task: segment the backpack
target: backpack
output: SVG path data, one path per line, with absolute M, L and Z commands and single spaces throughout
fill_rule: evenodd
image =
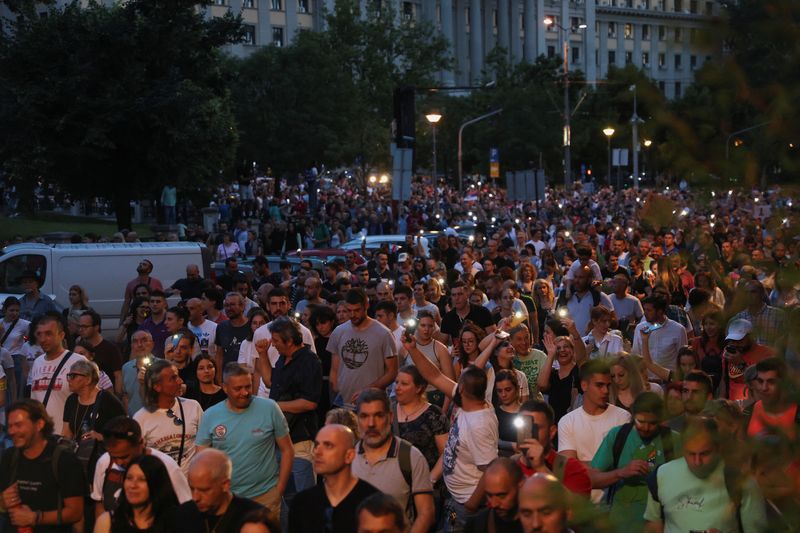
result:
M 63 498 L 60 488 L 58 468 L 60 458 L 63 453 L 75 454 L 75 445 L 74 441 L 57 436 L 48 437 L 48 441 L 55 444 L 51 458 L 51 463 L 53 475 L 56 481 L 57 501 L 57 512 L 58 522 L 62 524 Z M 10 450 L 11 456 L 9 467 L 9 484 L 14 483 L 17 479 L 17 472 L 20 454 L 19 448 L 14 448 Z
M 743 476 L 741 472 L 735 468 L 726 465 L 724 468 L 724 483 L 729 497 L 734 504 L 735 508 L 738 531 L 742 533 L 744 532 L 741 516 L 741 508 L 743 492 L 742 490 L 743 480 Z M 647 477 L 647 483 L 650 494 L 654 501 L 659 502 L 657 472 L 660 465 Z M 664 518 L 663 506 L 661 512 L 662 522 Z
M 406 513 L 412 521 L 416 515 L 416 511 L 413 498 L 413 478 L 411 458 L 411 451 L 412 445 L 407 441 L 398 437 L 397 438 L 399 444 L 398 455 L 398 461 L 401 472 L 404 479 L 409 488 L 409 492 L 410 496 L 406 508 Z
M 634 424 L 631 422 L 623 424 L 615 437 L 612 448 L 613 466 L 614 469 L 619 468 L 620 457 L 626 442 L 633 428 Z M 672 439 L 672 429 L 663 426 L 659 428 L 659 433 L 661 440 L 665 463 L 674 459 L 674 447 Z M 611 504 L 615 493 L 621 482 L 609 487 L 606 498 L 608 503 Z

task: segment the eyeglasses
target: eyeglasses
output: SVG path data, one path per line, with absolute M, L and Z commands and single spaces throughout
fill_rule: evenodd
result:
M 168 417 L 173 419 L 173 421 L 176 426 L 180 426 L 184 424 L 184 421 L 175 414 L 172 409 L 167 409 L 166 413 Z
M 75 373 L 69 372 L 66 377 L 70 380 L 74 379 L 77 377 L 86 377 L 86 375 L 85 374 Z

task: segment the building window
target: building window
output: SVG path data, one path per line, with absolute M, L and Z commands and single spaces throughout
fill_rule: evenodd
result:
M 282 4 L 282 0 L 271 0 L 271 9 L 275 11 L 282 11 L 283 9 Z
M 280 27 L 272 27 L 272 42 L 274 46 L 280 47 L 284 47 L 284 28 Z
M 297 0 L 297 9 L 298 13 L 309 13 L 310 11 L 309 0 Z
M 581 23 L 579 17 L 571 17 L 571 28 L 573 31 L 578 29 Z
M 616 23 L 614 22 L 609 22 L 608 25 L 608 37 L 615 38 L 616 36 Z
M 246 24 L 243 27 L 244 34 L 243 43 L 244 45 L 253 46 L 257 45 L 255 40 L 256 36 L 255 26 Z
M 682 0 L 674 0 L 674 11 L 677 12 L 682 12 L 683 4 Z
M 682 42 L 682 29 L 678 27 L 677 26 L 674 30 L 675 43 L 676 42 Z
M 493 28 L 496 29 L 497 29 L 498 25 L 498 12 L 497 10 L 493 10 L 492 13 L 492 20 Z
M 647 41 L 650 37 L 650 26 L 646 24 L 642 26 L 642 39 Z
M 243 7 L 246 8 L 256 8 L 255 1 L 256 0 L 244 0 L 242 4 Z
M 695 43 L 697 38 L 697 29 L 695 28 L 690 28 L 689 33 L 689 39 L 690 43 Z
M 697 56 L 695 55 L 691 55 L 690 58 L 690 68 L 693 70 L 697 68 Z
M 657 0 L 657 10 L 661 11 L 665 11 L 665 0 Z
M 598 68 L 600 66 L 599 57 L 599 51 L 597 50 L 595 50 L 595 64 Z
M 214 0 L 214 5 L 221 6 L 225 6 L 226 4 L 226 0 Z
M 682 58 L 681 54 L 674 54 L 674 68 L 677 70 L 682 69 Z
M 705 7 L 705 13 L 708 17 L 709 16 L 713 15 L 713 2 L 706 2 Z
M 628 65 L 632 63 L 633 61 L 633 57 L 632 52 L 628 51 L 626 51 L 625 54 L 625 64 Z
M 659 81 L 658 84 L 659 89 L 662 94 L 665 94 L 665 82 L 663 81 Z
M 576 46 L 571 48 L 571 55 L 572 55 L 571 60 L 572 64 L 577 63 L 580 61 L 580 47 Z
M 547 31 L 554 32 L 558 31 L 558 23 L 559 25 L 558 17 L 552 15 L 547 17 L 554 22 L 550 23 L 552 24 L 547 25 Z
M 698 4 L 697 0 L 690 0 L 690 13 L 695 14 L 697 14 L 698 10 Z
M 642 52 L 642 66 L 649 66 L 650 60 L 649 52 Z
M 548 58 L 552 58 L 555 57 L 555 46 L 551 45 L 548 45 L 547 50 L 547 54 Z
M 403 2 L 403 19 L 406 21 L 410 21 L 414 20 L 414 5 L 410 2 Z
M 624 26 L 624 35 L 625 39 L 633 39 L 634 35 L 633 34 L 634 30 L 633 28 L 633 24 L 629 23 L 625 23 Z
M 660 41 L 665 41 L 666 39 L 666 27 L 662 25 L 660 25 L 658 31 L 658 36 Z
M 681 82 L 675 82 L 675 97 L 679 99 L 682 95 L 682 86 Z
M 658 65 L 660 69 L 664 69 L 666 66 L 666 58 L 665 53 L 659 53 L 658 56 Z
M 616 63 L 616 55 L 615 51 L 611 50 L 612 51 L 608 51 L 608 61 L 609 65 L 612 65 Z

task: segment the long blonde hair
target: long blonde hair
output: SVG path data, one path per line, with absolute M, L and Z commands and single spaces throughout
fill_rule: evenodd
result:
M 613 372 L 613 366 L 620 366 L 626 371 L 629 382 L 629 388 L 632 398 L 636 398 L 639 394 L 645 390 L 644 384 L 638 364 L 632 357 L 625 355 L 611 359 L 611 367 Z M 615 383 L 612 379 L 610 390 L 610 403 L 616 404 L 619 398 L 619 392 Z

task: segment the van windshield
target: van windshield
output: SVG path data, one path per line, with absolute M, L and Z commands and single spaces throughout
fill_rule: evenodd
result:
M 21 294 L 24 292 L 20 283 L 19 277 L 26 271 L 33 271 L 37 276 L 42 284 L 46 278 L 46 270 L 47 266 L 46 259 L 43 255 L 35 254 L 24 254 L 7 258 L 0 263 L 0 292 L 8 294 Z

